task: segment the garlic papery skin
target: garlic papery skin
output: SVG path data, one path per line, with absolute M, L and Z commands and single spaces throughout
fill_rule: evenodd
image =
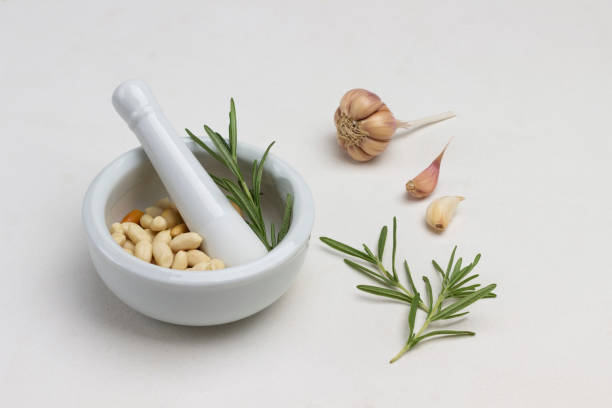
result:
M 459 196 L 445 196 L 435 200 L 428 206 L 426 214 L 426 221 L 429 226 L 439 232 L 444 231 L 452 219 L 456 211 L 458 204 L 466 198 Z
M 428 196 L 433 192 L 437 185 L 442 158 L 448 146 L 447 144 L 440 154 L 435 158 L 429 166 L 418 175 L 406 183 L 406 190 L 412 197 L 419 198 L 423 198 Z
M 337 130 L 337 139 L 340 146 L 345 149 L 351 158 L 358 161 L 368 161 L 382 153 L 387 147 L 397 129 L 400 128 L 413 129 L 454 117 L 452 111 L 412 121 L 397 121 L 392 113 L 377 95 L 364 89 L 352 89 L 343 96 L 334 116 L 334 120 Z

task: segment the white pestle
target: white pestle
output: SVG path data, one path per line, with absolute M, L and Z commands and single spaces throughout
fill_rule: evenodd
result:
M 144 150 L 169 194 L 190 230 L 199 233 L 204 239 L 203 247 L 211 257 L 222 259 L 229 267 L 247 263 L 262 257 L 268 252 L 263 244 L 238 213 L 176 132 L 165 116 L 147 84 L 139 80 L 129 80 L 119 85 L 113 93 L 112 100 L 114 107 L 138 138 Z

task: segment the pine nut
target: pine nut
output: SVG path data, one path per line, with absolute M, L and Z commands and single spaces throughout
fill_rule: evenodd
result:
M 185 270 L 187 268 L 188 264 L 188 259 L 187 252 L 183 251 L 179 251 L 174 255 L 174 260 L 171 267 L 173 269 L 181 270 Z
M 156 216 L 152 221 L 150 225 L 151 230 L 154 231 L 158 232 L 167 229 L 168 227 L 166 219 L 161 216 Z
M 224 262 L 219 259 L 212 259 L 210 262 L 211 266 L 211 270 L 216 270 L 225 269 L 225 265 Z
M 140 225 L 144 228 L 151 228 L 151 224 L 153 220 L 153 217 L 150 215 L 145 213 L 140 219 Z
M 163 230 L 165 231 L 161 231 L 154 237 L 153 242 L 159 242 L 163 243 L 167 245 L 170 243 L 171 239 L 170 230 Z
M 151 242 L 145 239 L 146 240 L 141 240 L 136 244 L 134 252 L 135 256 L 148 263 L 150 263 L 152 258 L 152 246 Z
M 123 248 L 125 252 L 126 252 L 131 255 L 134 256 L 134 250 L 129 248 Z
M 169 198 L 170 197 L 165 197 L 161 199 L 156 203 L 156 206 L 163 209 L 172 208 L 176 208 L 174 204 Z
M 149 215 L 153 218 L 160 216 L 163 210 L 162 208 L 155 206 L 150 206 L 152 207 L 148 207 L 145 209 L 145 213 Z
M 135 248 L 135 246 L 133 242 L 129 240 L 125 240 L 127 241 L 123 244 L 123 248 L 125 249 L 129 249 L 133 251 Z
M 125 234 L 126 231 L 123 228 L 122 224 L 118 223 L 113 223 L 111 227 L 111 233 L 121 233 Z
M 182 223 L 175 226 L 171 229 L 171 236 L 174 237 L 181 234 L 182 233 L 189 232 L 188 228 L 187 228 L 186 224 Z
M 157 241 L 152 244 L 152 253 L 156 263 L 160 266 L 168 268 L 172 265 L 174 256 L 169 246 L 163 242 Z
M 149 241 L 152 242 L 152 241 L 155 236 L 157 234 L 150 229 L 144 229 L 145 233 L 147 233 L 149 237 Z
M 180 216 L 176 210 L 169 208 L 163 211 L 161 215 L 166 221 L 167 223 L 167 228 L 172 228 L 177 225 L 181 223 L 182 221 Z
M 211 258 L 201 250 L 200 250 L 195 249 L 187 251 L 188 266 L 193 266 L 201 262 L 208 261 L 210 261 Z
M 194 232 L 190 232 L 188 233 L 184 233 L 174 237 L 170 243 L 170 246 L 173 251 L 176 252 L 180 250 L 186 250 L 195 249 L 199 247 L 202 242 L 202 237 L 198 234 Z
M 151 238 L 149 234 L 137 224 L 131 222 L 128 227 L 127 235 L 131 241 L 137 244 L 142 241 L 151 242 Z
M 113 232 L 111 235 L 112 237 L 118 245 L 122 246 L 126 241 L 126 237 L 124 233 L 122 232 Z
M 130 225 L 135 223 L 128 222 L 124 222 L 126 223 L 121 223 L 121 225 L 123 229 L 124 234 L 126 234 L 126 236 Z
M 202 271 L 203 270 L 211 270 L 211 263 L 208 261 L 204 261 L 197 264 L 192 267 L 192 270 Z

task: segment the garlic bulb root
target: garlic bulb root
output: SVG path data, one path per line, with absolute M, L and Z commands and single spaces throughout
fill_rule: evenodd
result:
M 444 196 L 433 201 L 428 207 L 426 213 L 426 221 L 429 226 L 440 232 L 446 229 L 446 228 L 452 219 L 459 203 L 465 199 L 463 196 Z

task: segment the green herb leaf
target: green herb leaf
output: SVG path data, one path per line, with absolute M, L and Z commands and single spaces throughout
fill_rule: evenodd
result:
M 396 217 L 393 217 L 393 236 L 392 257 L 392 270 L 394 278 L 394 279 L 397 283 L 398 280 L 398 276 L 396 270 L 396 259 L 397 237 L 397 221 Z M 381 261 L 382 263 L 382 258 Z
M 286 235 L 289 229 L 292 219 L 293 201 L 293 197 L 291 194 L 287 194 L 282 222 L 278 235 L 278 242 L 282 241 L 282 240 Z
M 234 161 L 237 161 L 237 151 L 236 153 L 237 145 L 237 124 L 235 106 L 233 98 L 230 99 L 229 128 L 229 140 L 230 152 L 232 157 Z
M 402 301 L 409 303 L 413 303 L 413 299 L 407 295 L 397 291 L 390 289 L 368 285 L 358 285 L 357 288 L 358 289 L 368 293 L 376 295 L 394 299 Z M 415 303 L 418 305 L 418 302 Z
M 201 147 L 212 157 L 216 160 L 225 165 L 226 164 L 223 158 L 222 158 L 212 149 L 205 143 L 191 132 L 189 129 L 185 129 L 185 130 L 193 141 Z
M 374 271 L 348 259 L 344 259 L 345 264 L 346 264 L 353 269 L 363 274 L 379 283 L 383 284 L 387 286 L 392 286 L 386 277 L 380 275 Z
M 378 258 L 382 263 L 387 234 L 388 229 L 385 225 L 381 230 L 379 237 L 378 244 L 378 250 L 377 255 L 378 253 Z
M 433 294 L 431 285 L 429 279 L 425 276 L 421 277 L 425 283 L 427 296 L 428 296 L 428 305 L 430 313 L 432 312 L 433 304 Z
M 415 344 L 429 337 L 438 336 L 474 336 L 476 332 L 466 331 L 444 330 L 435 330 L 437 331 L 432 331 L 418 337 L 414 338 L 414 344 Z
M 451 254 L 451 256 L 449 260 L 445 274 L 445 279 L 447 282 L 450 277 L 451 269 L 454 263 L 454 259 L 457 247 L 458 246 L 455 246 Z
M 371 257 L 371 258 L 376 260 L 376 257 L 366 244 L 363 244 L 363 247 L 367 254 L 367 255 Z
M 497 284 L 491 284 L 471 294 L 452 304 L 441 310 L 434 316 L 434 320 L 438 320 L 454 314 L 459 311 L 463 309 L 494 290 Z
M 414 333 L 415 325 L 416 313 L 418 309 L 418 305 L 420 301 L 420 297 L 418 293 L 414 295 L 413 300 L 411 303 L 411 305 L 409 313 L 409 339 L 413 337 Z
M 419 295 L 419 293 L 414 284 L 409 267 L 407 262 L 405 259 L 404 264 L 404 266 L 408 280 L 409 285 L 414 295 Z
M 275 143 L 273 140 L 270 144 L 265 151 L 261 159 L 258 164 L 253 184 L 254 195 L 255 202 L 258 203 L 260 202 L 261 188 L 263 174 L 264 164 L 270 150 Z
M 476 274 L 469 277 L 458 283 L 453 285 L 453 288 L 461 288 L 468 282 L 480 276 L 477 274 Z
M 270 228 L 270 239 L 272 247 L 275 247 L 277 244 L 277 237 L 275 231 L 275 227 L 274 223 L 271 223 Z
M 375 263 L 376 260 L 367 254 L 361 251 L 332 239 L 327 237 L 320 237 L 321 241 L 332 248 L 337 250 L 343 253 L 363 259 L 369 262 Z
M 470 311 L 465 311 L 467 312 L 464 312 L 456 314 L 443 318 L 443 320 L 447 320 L 463 316 L 468 314 L 469 312 Z

